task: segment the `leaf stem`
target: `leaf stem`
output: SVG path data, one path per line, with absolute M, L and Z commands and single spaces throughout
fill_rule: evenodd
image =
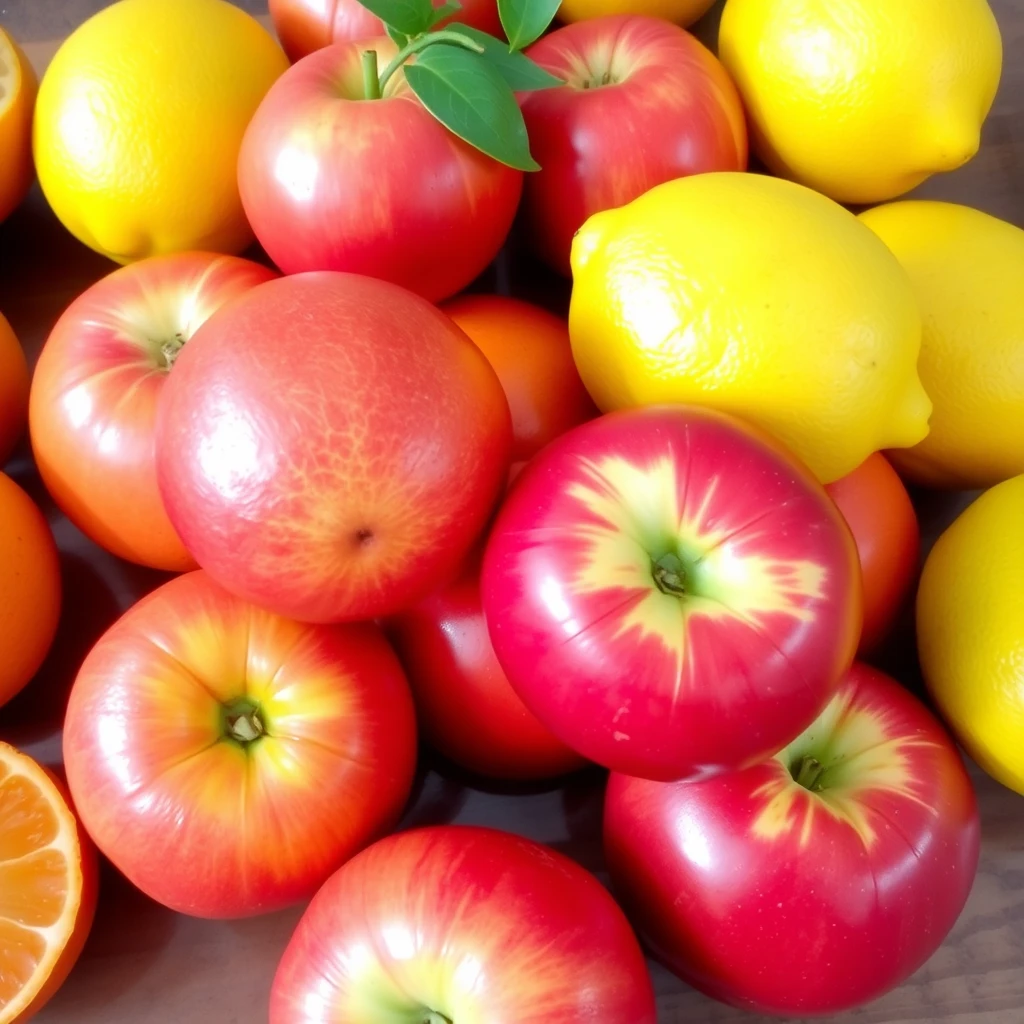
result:
M 382 98 L 382 83 L 378 76 L 378 64 L 376 51 L 371 49 L 362 52 L 361 61 L 364 95 L 367 100 L 375 100 Z
M 435 43 L 447 43 L 458 46 L 476 53 L 484 53 L 484 47 L 465 35 L 456 31 L 442 30 L 421 35 L 409 41 L 407 45 L 402 48 L 385 68 L 379 79 L 379 91 L 378 96 L 382 94 L 389 80 L 409 57 Z

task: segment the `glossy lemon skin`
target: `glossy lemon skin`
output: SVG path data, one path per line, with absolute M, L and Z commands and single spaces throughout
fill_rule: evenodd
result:
M 661 18 L 685 27 L 695 22 L 713 6 L 715 0 L 562 0 L 557 13 L 558 20 L 566 24 L 616 14 L 643 15 Z
M 1024 301 L 1024 230 L 967 206 L 931 201 L 904 201 L 881 206 L 863 213 L 860 219 L 886 243 L 907 270 L 922 310 L 923 328 L 919 373 L 934 406 L 928 437 L 914 448 L 892 453 L 893 462 L 904 476 L 923 486 L 956 489 L 982 489 L 1024 472 Z
M 121 264 L 157 254 L 196 249 L 234 254 L 248 246 L 253 237 L 241 207 L 236 178 L 237 157 L 245 127 L 271 84 L 289 66 L 281 47 L 254 18 L 224 0 L 121 0 L 87 20 L 60 46 L 40 85 L 32 140 L 41 189 L 60 220 L 79 240 Z
M 574 281 L 569 320 L 573 352 L 584 383 L 602 410 L 677 402 L 711 406 L 749 420 L 778 437 L 826 483 L 848 474 L 875 450 L 914 445 L 925 437 L 931 405 L 916 373 L 921 321 L 907 275 L 886 247 L 849 212 L 803 186 L 762 175 L 723 172 L 699 175 L 659 185 L 629 205 L 592 216 L 575 237 L 572 255 Z
M 919 654 L 926 683 L 944 717 L 970 755 L 996 780 L 1024 795 L 1024 590 L 1021 586 L 1024 569 L 1024 476 L 1016 476 L 990 489 L 969 506 L 938 540 L 925 563 L 917 600 L 917 631 Z
M 719 55 L 741 90 L 751 124 L 753 147 L 772 172 L 797 180 L 843 203 L 870 203 L 892 199 L 912 189 L 934 173 L 956 169 L 977 153 L 980 129 L 993 103 L 1001 74 L 1002 46 L 998 24 L 985 0 L 727 0 L 720 26 Z

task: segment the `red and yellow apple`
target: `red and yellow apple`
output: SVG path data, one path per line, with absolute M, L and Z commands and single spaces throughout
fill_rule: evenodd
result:
M 979 852 L 979 820 L 972 785 L 953 742 L 933 715 L 911 694 L 877 670 L 855 664 L 821 716 L 773 758 L 741 771 L 694 783 L 659 783 L 613 774 L 606 793 L 605 848 L 615 887 L 655 954 L 675 972 L 706 994 L 745 1009 L 786 1016 L 835 1014 L 877 998 L 915 972 L 942 943 L 964 907 L 975 876 Z
M 320 50 L 290 68 L 272 87 L 249 124 L 239 155 L 239 185 L 244 209 L 256 235 L 273 261 L 287 274 L 315 270 L 337 270 L 369 275 L 397 283 L 436 302 L 458 293 L 486 268 L 504 243 L 518 207 L 523 174 L 490 158 L 452 134 L 424 108 L 399 71 L 387 82 L 382 99 L 366 99 L 361 61 L 364 50 L 376 49 L 382 69 L 397 49 L 386 37 L 363 44 L 341 43 Z
M 277 274 L 261 265 L 240 258 L 199 252 L 153 257 L 114 271 L 89 288 L 64 311 L 45 343 L 33 377 L 30 400 L 30 436 L 36 463 L 47 489 L 70 520 L 97 544 L 127 560 L 167 571 L 182 571 L 196 566 L 167 517 L 157 486 L 154 435 L 157 410 L 178 354 L 201 324 L 219 307 Z
M 174 578 L 133 606 L 95 645 L 73 684 L 64 727 L 64 764 L 78 814 L 97 846 L 129 880 L 151 898 L 177 911 L 203 917 L 237 917 L 270 911 L 308 898 L 348 858 L 395 824 L 410 791 L 416 756 L 414 708 L 400 664 L 378 628 L 370 624 L 305 625 L 268 613 L 232 596 L 199 571 Z
M 335 43 L 379 38 L 385 34 L 384 23 L 358 0 L 269 0 L 269 10 L 275 30 L 289 59 L 294 62 L 314 51 Z M 454 20 L 500 38 L 504 36 L 495 0 L 462 0 L 460 9 L 437 24 L 439 28 Z M 442 6 L 444 0 L 433 0 L 434 8 Z
M 501 385 L 486 358 L 453 321 L 425 300 L 391 283 L 349 274 L 322 272 L 291 276 L 260 285 L 207 321 L 184 349 L 166 386 L 157 424 L 157 478 L 172 523 L 199 564 L 228 590 L 280 614 L 312 622 L 368 619 L 397 613 L 454 576 L 485 526 L 507 477 L 511 439 L 510 414 Z
M 408 831 L 379 841 L 348 862 L 317 893 L 292 936 L 273 981 L 269 1024 L 320 1024 L 326 1020 L 368 1024 L 521 1024 L 656 1024 L 655 1000 L 644 957 L 624 915 L 597 879 L 569 859 L 535 842 L 495 830 L 463 826 L 439 826 Z
M 777 751 L 821 712 L 854 656 L 861 626 L 861 592 L 856 547 L 841 514 L 808 469 L 771 437 L 728 415 L 683 405 L 614 412 L 573 429 L 539 453 L 516 480 L 489 536 L 482 576 L 483 605 L 495 652 L 511 684 L 529 709 L 567 745 L 607 768 L 653 779 L 696 777 L 753 763 Z
M 470 558 L 459 578 L 388 623 L 388 632 L 403 663 L 411 685 L 424 738 L 452 761 L 480 775 L 505 779 L 541 779 L 560 775 L 583 767 L 586 761 L 560 741 L 528 710 L 508 682 L 494 653 L 481 606 L 478 557 Z
M 542 169 L 525 177 L 523 207 L 528 239 L 539 257 L 560 273 L 570 274 L 569 260 L 572 237 L 591 214 L 626 204 L 658 184 L 683 176 L 712 171 L 741 171 L 747 169 L 748 147 L 745 117 L 738 91 L 718 58 L 691 34 L 664 19 L 637 15 L 614 15 L 582 21 L 558 29 L 533 44 L 526 53 L 534 62 L 566 83 L 561 87 L 521 94 L 520 101 L 534 156 Z

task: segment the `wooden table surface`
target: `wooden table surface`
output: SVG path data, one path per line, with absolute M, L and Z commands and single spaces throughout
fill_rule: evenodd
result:
M 138 894 L 107 865 L 95 927 L 80 962 L 60 992 L 38 1018 L 40 1024 L 162 1024 L 180 1021 L 228 1023 L 264 1021 L 273 971 L 302 908 L 241 922 L 206 922 L 170 913 Z M 943 1021 L 959 1024 L 1022 1024 L 1024 1020 L 1024 799 L 995 784 L 972 765 L 982 811 L 983 845 L 979 874 L 966 910 L 941 950 L 903 986 L 871 1006 L 833 1020 L 864 1024 Z M 123 564 L 92 545 L 53 508 L 36 478 L 24 444 L 6 468 L 46 508 L 61 550 L 67 609 L 52 656 L 31 686 L 0 712 L 0 736 L 49 764 L 60 765 L 60 717 L 74 673 L 89 646 L 123 609 L 166 577 Z M 487 824 L 526 835 L 566 852 L 605 879 L 600 847 L 601 775 L 594 771 L 560 785 L 517 790 L 484 787 L 441 765 L 424 763 L 404 825 L 439 822 Z M 0 304 L 33 359 L 61 310 L 84 288 L 114 267 L 72 240 L 50 214 L 38 191 L 0 229 Z M 1024 0 L 991 0 L 1002 28 L 1005 54 L 1002 87 L 984 130 L 982 151 L 966 168 L 928 181 L 916 194 L 966 203 L 1024 226 Z M 63 35 L 104 4 L 104 0 L 0 0 L 0 21 L 22 41 L 40 71 Z M 711 1002 L 653 964 L 661 1024 L 768 1021 Z M 912 636 L 904 632 L 881 663 L 914 689 L 919 689 Z M 919 504 L 925 536 L 930 539 L 971 496 L 941 501 L 923 495 Z M 512 265 L 510 272 L 518 290 L 556 304 L 564 300 L 564 288 Z M 700 26 L 701 36 L 714 38 L 714 12 Z M 249 0 L 239 5 L 265 13 L 265 3 Z M 484 284 L 508 281 L 508 266 Z

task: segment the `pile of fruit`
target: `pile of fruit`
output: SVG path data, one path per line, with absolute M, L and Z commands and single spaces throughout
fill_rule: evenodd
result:
M 95 911 L 97 850 L 151 899 L 186 915 L 240 918 L 310 901 L 279 963 L 269 1009 L 271 1024 L 654 1023 L 656 1004 L 642 947 L 699 990 L 739 1007 L 777 1014 L 827 1014 L 864 1004 L 900 984 L 938 949 L 963 909 L 978 867 L 980 823 L 973 788 L 955 741 L 1000 782 L 1024 794 L 1024 306 L 1024 231 L 971 208 L 898 197 L 973 157 L 1001 75 L 1001 34 L 985 0 L 725 0 L 715 53 L 688 31 L 710 0 L 271 0 L 275 35 L 227 0 L 118 0 L 72 32 L 38 81 L 19 48 L 0 30 L 0 218 L 37 182 L 57 218 L 82 242 L 119 264 L 62 311 L 33 370 L 0 316 L 0 463 L 25 431 L 41 481 L 67 518 L 102 549 L 169 576 L 98 638 L 76 675 L 63 723 L 64 780 L 0 743 L 0 1024 L 28 1019 L 56 991 L 80 953 Z M 589 769 L 603 787 L 608 888 L 568 857 L 504 831 L 446 825 L 396 831 L 425 746 L 480 777 L 537 781 Z M 58 552 L 44 516 L 14 480 L 0 473 L 0 704 L 31 683 L 62 614 Z M 566 316 L 478 285 L 501 252 L 525 251 L 571 294 Z M 869 664 L 916 596 L 916 638 L 930 705 Z M 919 565 L 919 528 L 904 481 L 922 489 L 983 490 Z

